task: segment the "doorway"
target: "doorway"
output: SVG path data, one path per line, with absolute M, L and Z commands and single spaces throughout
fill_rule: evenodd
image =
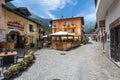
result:
M 116 28 L 112 28 L 110 31 L 110 45 L 111 51 L 110 49 L 111 53 L 111 58 L 115 60 L 116 61 L 120 61 L 120 28 L 118 27 L 114 27 Z
M 24 46 L 22 39 L 22 37 L 18 31 L 13 31 L 9 32 L 8 36 L 10 36 L 12 40 L 13 40 L 15 44 L 15 48 L 23 48 L 23 44 Z

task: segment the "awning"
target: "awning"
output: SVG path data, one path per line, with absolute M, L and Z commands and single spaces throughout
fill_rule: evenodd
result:
M 61 31 L 58 32 L 50 34 L 52 36 L 75 36 L 72 34 L 67 32 Z

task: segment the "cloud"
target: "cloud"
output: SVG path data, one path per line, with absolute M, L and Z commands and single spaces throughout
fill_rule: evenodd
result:
M 63 9 L 66 5 L 70 4 L 71 5 L 76 5 L 77 3 L 77 1 L 75 0 L 14 0 L 13 3 L 17 5 L 15 6 L 20 6 L 21 5 L 26 7 L 36 13 L 37 13 L 37 15 L 45 17 L 48 17 L 53 19 L 56 17 L 50 12 L 53 11 L 54 11 L 58 9 Z M 37 12 L 35 12 L 36 9 Z
M 95 22 L 96 20 L 96 15 L 95 8 L 93 7 L 91 7 L 86 10 L 88 11 L 85 10 L 77 14 L 76 16 L 83 16 L 86 23 L 91 22 Z
M 90 21 L 95 21 L 96 19 L 96 13 L 95 12 L 85 15 L 85 19 L 87 22 Z
M 48 12 L 46 12 L 46 15 L 48 15 L 48 17 L 52 19 L 56 19 L 56 17 L 50 13 Z

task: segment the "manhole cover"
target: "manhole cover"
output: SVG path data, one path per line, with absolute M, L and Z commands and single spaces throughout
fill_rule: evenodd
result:
M 54 80 L 62 80 L 60 79 L 51 79 Z
M 60 53 L 60 55 L 66 55 L 66 53 Z

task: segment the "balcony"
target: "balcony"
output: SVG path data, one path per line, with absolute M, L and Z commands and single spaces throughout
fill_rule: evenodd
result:
M 58 26 L 52 26 L 52 28 L 58 28 Z
M 70 25 L 66 26 L 63 26 L 64 29 L 69 29 L 76 28 L 76 25 Z

